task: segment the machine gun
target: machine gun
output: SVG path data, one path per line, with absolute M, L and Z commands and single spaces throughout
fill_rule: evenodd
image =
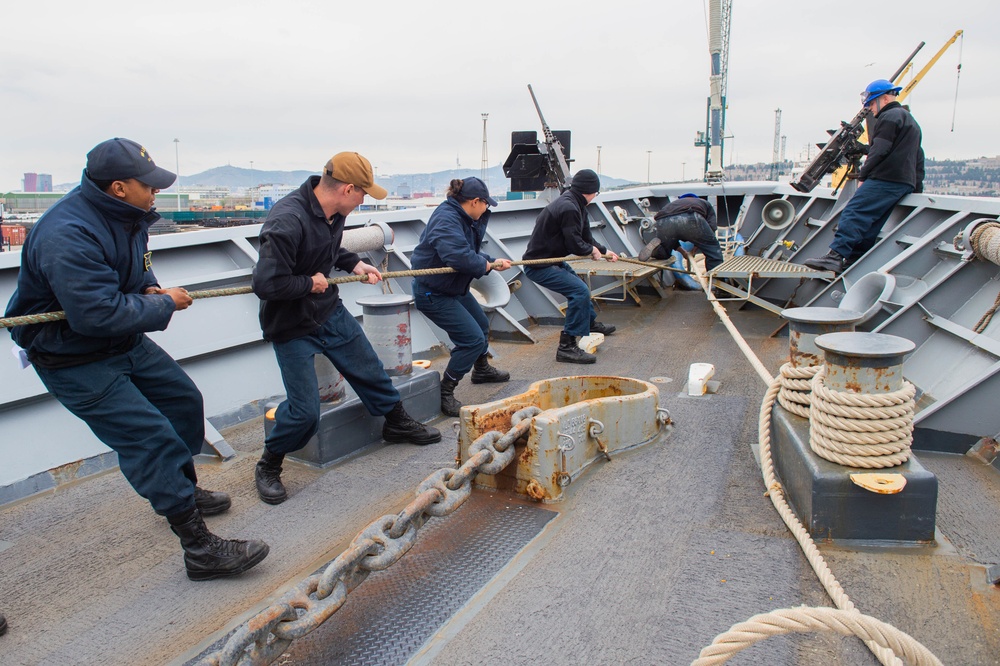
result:
M 846 164 L 848 168 L 847 173 L 848 179 L 856 173 L 860 165 L 861 157 L 866 154 L 868 148 L 857 140 L 865 131 L 864 123 L 870 114 L 867 108 L 862 108 L 850 122 L 841 121 L 840 130 L 828 130 L 832 138 L 824 144 L 817 144 L 822 150 L 796 181 L 791 183 L 792 187 L 801 192 L 808 193 L 819 183 L 826 174 L 832 173 Z
M 530 131 L 513 131 L 511 152 L 503 164 L 504 175 L 511 179 L 511 191 L 537 191 L 548 188 L 558 188 L 561 193 L 567 188 L 570 172 L 570 131 L 553 131 L 546 122 L 530 84 L 528 89 L 543 128 L 543 141 L 538 141 L 536 132 Z
M 861 159 L 867 152 L 868 146 L 858 140 L 865 130 L 865 122 L 871 115 L 866 106 L 849 122 L 841 121 L 841 127 L 837 130 L 827 130 L 832 137 L 824 144 L 817 144 L 822 150 L 809 164 L 798 180 L 791 183 L 792 187 L 798 191 L 805 193 L 811 192 L 826 174 L 832 173 L 842 166 L 847 166 L 846 179 L 855 176 L 860 166 Z M 904 70 L 919 50 L 925 45 L 922 41 L 889 80 L 894 81 Z

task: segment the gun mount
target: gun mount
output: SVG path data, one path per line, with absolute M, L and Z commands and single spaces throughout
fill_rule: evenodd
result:
M 553 131 L 546 122 L 530 85 L 527 86 L 542 125 L 544 139 L 540 142 L 535 131 L 512 131 L 511 151 L 503 165 L 504 175 L 511 179 L 511 192 L 539 191 L 549 188 L 558 188 L 560 192 L 564 191 L 569 180 L 570 146 L 570 131 L 565 130 Z

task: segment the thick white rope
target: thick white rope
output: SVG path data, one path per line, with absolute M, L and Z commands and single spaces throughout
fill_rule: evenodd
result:
M 822 607 L 812 608 L 804 607 L 778 610 L 755 616 L 747 621 L 733 626 L 730 630 L 716 638 L 710 646 L 704 649 L 692 666 L 712 666 L 723 663 L 738 651 L 772 636 L 793 633 L 809 633 L 819 631 L 832 631 L 845 636 L 858 636 L 902 656 L 907 663 L 922 666 L 941 666 L 942 662 L 925 647 L 910 636 L 890 625 L 869 616 L 854 612 Z
M 875 469 L 897 466 L 909 460 L 912 441 L 915 387 L 904 380 L 903 388 L 893 392 L 877 394 L 858 394 L 831 390 L 825 386 L 826 367 L 822 366 L 813 378 L 810 411 L 810 447 L 818 456 L 835 463 L 849 467 Z
M 782 385 L 782 378 L 780 374 L 773 380 L 729 318 L 725 311 L 711 295 L 703 270 L 695 263 L 695 270 L 705 292 L 714 308 L 751 364 L 769 386 L 762 403 L 758 424 L 759 449 L 761 469 L 768 496 L 777 511 L 799 544 L 809 563 L 829 596 L 840 610 L 861 617 L 854 605 L 830 570 L 807 530 L 803 526 L 784 498 L 783 489 L 776 479 L 770 449 L 770 425 L 773 406 Z M 865 634 L 851 631 L 864 640 L 866 645 L 883 665 L 901 666 L 902 662 L 896 655 L 896 651 L 882 645 Z M 716 657 L 722 660 L 705 663 L 722 663 L 747 646 L 730 646 Z M 906 634 L 899 632 L 905 639 L 917 645 L 906 648 L 916 652 L 927 649 Z M 795 618 L 808 616 L 802 609 L 788 609 L 784 611 Z M 941 664 L 935 657 L 935 661 L 917 663 Z M 702 666 L 702 662 L 696 660 L 693 665 Z M 901 414 L 889 418 L 899 418 Z
M 779 404 L 786 410 L 803 418 L 809 418 L 809 410 L 811 402 L 811 387 L 812 379 L 822 366 L 809 366 L 796 368 L 788 361 L 780 369 L 779 374 L 781 381 L 780 388 L 777 398 Z
M 1000 223 L 986 223 L 980 225 L 975 228 L 970 236 L 970 243 L 972 251 L 977 258 L 999 265 L 1000 265 Z

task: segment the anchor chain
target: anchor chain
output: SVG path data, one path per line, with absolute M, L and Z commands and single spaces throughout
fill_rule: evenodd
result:
M 364 581 L 372 571 L 384 570 L 399 560 L 415 543 L 419 528 L 431 517 L 441 517 L 452 513 L 471 495 L 472 480 L 480 473 L 496 474 L 512 462 L 516 454 L 514 443 L 529 432 L 534 416 L 542 412 L 538 407 L 528 407 L 513 413 L 511 428 L 505 433 L 490 431 L 477 438 L 470 447 L 470 458 L 457 468 L 440 468 L 418 485 L 415 498 L 399 514 L 382 516 L 371 523 L 354 538 L 349 547 L 329 564 L 323 572 L 310 575 L 275 602 L 241 625 L 220 650 L 207 655 L 198 662 L 199 666 L 264 666 L 277 660 L 294 640 L 308 634 L 320 626 L 343 606 L 349 593 Z

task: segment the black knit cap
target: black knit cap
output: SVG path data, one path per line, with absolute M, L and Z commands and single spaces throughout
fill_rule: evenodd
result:
M 582 194 L 591 194 L 600 192 L 600 179 L 595 171 L 588 169 L 584 169 L 579 171 L 572 177 L 570 190 Z

